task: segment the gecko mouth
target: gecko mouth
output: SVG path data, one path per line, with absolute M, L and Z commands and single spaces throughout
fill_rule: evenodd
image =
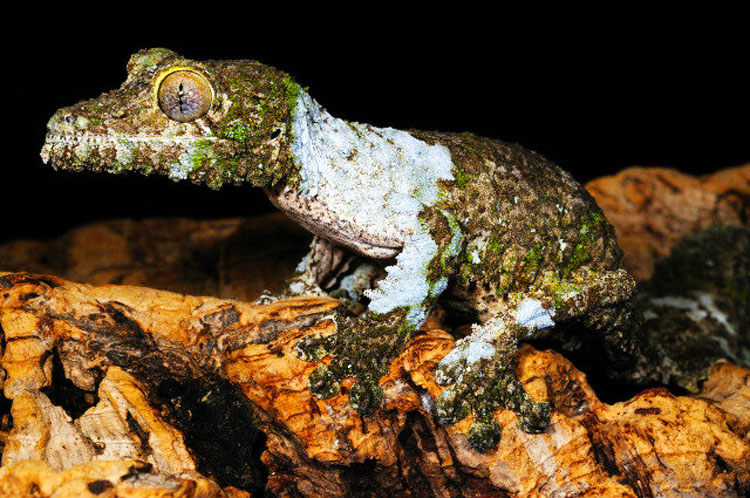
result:
M 235 140 L 215 137 L 193 136 L 131 135 L 102 135 L 91 133 L 61 133 L 57 130 L 49 130 L 40 154 L 43 161 L 57 169 L 76 171 L 87 170 L 95 172 L 121 173 L 162 174 L 174 180 L 188 180 L 217 188 L 229 181 L 237 182 L 243 179 L 244 172 L 225 168 L 227 164 L 231 166 L 238 164 L 243 150 L 241 143 Z
M 198 136 L 180 136 L 172 137 L 157 135 L 100 135 L 88 133 L 63 133 L 49 131 L 41 151 L 41 156 L 43 161 L 57 168 L 74 170 L 85 169 L 114 172 L 127 171 L 162 172 L 175 179 L 186 179 L 197 165 L 211 162 L 216 150 L 220 150 L 231 155 L 238 145 L 232 140 Z
M 167 137 L 156 135 L 129 136 L 125 135 L 111 135 L 48 133 L 41 151 L 42 160 L 46 163 L 52 162 L 54 164 L 65 163 L 75 160 L 82 162 L 90 162 L 95 159 L 109 158 L 121 162 L 138 151 L 147 155 L 152 155 L 167 150 L 177 153 L 178 151 L 202 146 L 227 143 L 231 141 L 214 137 L 194 137 L 190 136 L 174 137 Z
M 212 137 L 167 137 L 155 135 L 151 136 L 105 135 L 81 134 L 48 134 L 45 139 L 45 144 L 52 144 L 75 145 L 82 143 L 97 145 L 107 145 L 119 143 L 123 143 L 166 144 L 189 144 L 206 141 L 211 142 L 223 142 L 228 140 Z

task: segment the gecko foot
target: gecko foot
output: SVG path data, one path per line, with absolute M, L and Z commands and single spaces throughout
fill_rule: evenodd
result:
M 454 424 L 471 413 L 475 419 L 467 435 L 469 443 L 477 450 L 484 452 L 496 447 L 500 440 L 501 427 L 493 418 L 494 411 L 502 407 L 512 410 L 516 413 L 520 428 L 527 433 L 541 433 L 550 425 L 551 410 L 549 403 L 533 401 L 511 366 L 516 349 L 515 341 L 507 341 L 500 346 L 486 330 L 478 329 L 475 333 L 460 341 L 455 349 L 439 363 L 436 373 L 436 381 L 442 385 L 452 385 L 441 393 L 437 401 L 437 418 L 441 424 Z
M 378 381 L 387 373 L 393 358 L 398 354 L 410 337 L 408 333 L 394 334 L 394 321 L 398 321 L 401 317 L 384 315 L 376 317 L 364 315 L 357 317 L 348 317 L 336 316 L 337 332 L 327 337 L 316 335 L 308 336 L 298 342 L 295 347 L 300 358 L 306 361 L 319 361 L 330 357 L 329 363 L 319 365 L 310 375 L 308 382 L 311 393 L 322 400 L 338 395 L 342 381 L 348 378 L 354 378 L 355 382 L 349 389 L 349 402 L 355 411 L 364 416 L 372 415 L 382 403 L 383 393 Z

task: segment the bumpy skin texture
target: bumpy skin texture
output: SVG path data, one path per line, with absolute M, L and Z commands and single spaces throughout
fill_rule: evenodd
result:
M 532 401 L 515 375 L 512 360 L 519 340 L 549 333 L 559 324 L 579 324 L 594 330 L 613 361 L 630 357 L 636 341 L 631 299 L 635 283 L 622 268 L 622 256 L 612 228 L 587 192 L 565 172 L 539 155 L 517 146 L 467 134 L 402 131 L 343 121 L 330 116 L 289 75 L 252 61 L 191 61 L 163 48 L 136 53 L 128 65 L 128 78 L 121 88 L 57 112 L 50 121 L 42 158 L 60 168 L 157 173 L 218 187 L 225 183 L 247 183 L 262 187 L 277 206 L 318 236 L 290 286 L 290 293 L 329 292 L 369 306 L 356 316 L 337 316 L 338 331 L 334 336 L 309 338 L 297 346 L 301 356 L 311 361 L 329 359 L 311 374 L 310 387 L 321 398 L 337 395 L 342 379 L 353 377 L 356 381 L 348 393 L 353 407 L 365 416 L 375 411 L 383 398 L 378 381 L 438 303 L 474 328 L 439 365 L 436 376 L 447 388 L 437 401 L 435 415 L 444 423 L 454 423 L 472 412 L 474 422 L 467 439 L 478 451 L 495 447 L 501 435 L 492 413 L 502 405 L 517 412 L 521 427 L 528 432 L 542 432 L 549 424 L 550 408 L 546 403 Z M 169 104 L 160 100 L 160 84 L 174 72 L 187 86 L 172 84 Z M 208 108 L 205 114 L 170 120 L 163 107 L 179 115 L 183 107 L 192 113 Z M 210 85 L 190 94 L 190 84 Z M 179 71 L 190 72 L 182 80 Z

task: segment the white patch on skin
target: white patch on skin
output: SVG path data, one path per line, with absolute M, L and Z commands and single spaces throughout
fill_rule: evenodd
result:
M 192 159 L 196 149 L 191 145 L 186 148 L 179 157 L 178 161 L 170 164 L 169 167 L 169 178 L 176 180 L 184 180 L 188 178 L 188 174 L 193 170 L 193 163 Z
M 705 293 L 699 293 L 698 296 L 700 303 L 707 309 L 711 316 L 713 318 L 721 324 L 722 324 L 728 333 L 733 336 L 737 335 L 737 331 L 733 325 L 728 320 L 727 315 L 716 307 L 712 295 Z
M 698 302 L 694 300 L 682 297 L 668 296 L 663 297 L 650 298 L 650 303 L 656 306 L 669 307 L 686 311 L 685 315 L 693 321 L 698 324 L 708 316 L 708 314 L 705 310 L 701 310 Z
M 309 254 L 306 254 L 300 261 L 296 267 L 294 272 L 301 273 L 305 271 L 306 271 L 309 259 Z
M 528 328 L 532 330 L 542 329 L 554 326 L 556 324 L 552 319 L 554 315 L 554 310 L 551 312 L 543 307 L 542 303 L 538 300 L 530 298 L 526 298 L 516 308 L 514 315 L 516 321 L 520 326 Z
M 560 248 L 560 252 L 564 252 L 567 246 L 567 244 L 564 240 L 560 239 L 558 239 L 558 241 Z
M 670 307 L 685 310 L 698 309 L 698 303 L 694 300 L 682 297 L 668 296 L 664 297 L 655 297 L 650 299 L 651 304 L 658 306 Z
M 437 297 L 447 288 L 448 284 L 448 278 L 444 277 L 434 283 L 430 291 L 430 297 Z
M 296 295 L 298 295 L 302 294 L 305 289 L 304 283 L 300 282 L 292 282 L 289 286 L 289 290 Z
M 656 306 L 672 307 L 678 309 L 685 310 L 688 317 L 698 324 L 709 316 L 723 326 L 729 335 L 737 335 L 737 330 L 729 321 L 727 315 L 718 308 L 715 303 L 712 295 L 707 293 L 696 293 L 697 300 L 682 297 L 670 296 L 651 298 L 650 303 Z
M 387 277 L 379 282 L 377 288 L 366 291 L 364 295 L 371 300 L 368 309 L 376 313 L 384 314 L 404 305 L 410 309 L 407 318 L 413 325 L 421 325 L 427 317 L 427 311 L 423 305 L 429 295 L 431 286 L 425 277 L 429 263 L 437 253 L 438 246 L 432 239 L 426 228 L 406 239 L 404 248 L 397 258 L 397 264 L 386 267 Z
M 344 290 L 351 299 L 359 299 L 363 292 L 368 289 L 374 276 L 380 269 L 375 263 L 365 262 L 360 265 L 349 275 L 347 275 L 341 279 L 338 289 Z
M 717 336 L 710 336 L 710 338 L 716 342 L 723 353 L 730 359 L 734 361 L 739 361 L 733 349 L 730 345 L 728 341 L 725 337 Z
M 479 254 L 477 249 L 474 249 L 471 253 L 471 261 L 473 264 L 477 264 L 481 263 L 481 258 Z
M 375 289 L 365 292 L 370 301 L 369 310 L 378 313 L 387 313 L 399 307 L 409 307 L 408 320 L 415 325 L 421 325 L 427 314 L 424 304 L 430 295 L 431 287 L 426 279 L 427 267 L 439 250 L 426 226 L 416 218 L 423 208 L 436 204 L 440 194 L 438 180 L 454 180 L 449 150 L 441 144 L 429 145 L 403 131 L 348 122 L 331 116 L 304 91 L 298 95 L 294 115 L 291 150 L 300 168 L 300 191 L 302 195 L 324 205 L 331 217 L 345 221 L 365 234 L 391 234 L 403 241 L 403 249 L 392 266 L 386 267 L 387 275 Z
M 133 155 L 133 151 L 135 147 L 124 140 L 121 140 L 115 147 L 116 154 L 115 157 L 116 161 L 122 164 L 128 164 L 132 161 Z
M 464 353 L 467 363 L 472 364 L 484 358 L 490 358 L 494 354 L 496 350 L 494 346 L 486 342 L 481 342 L 477 341 L 469 344 Z
M 505 331 L 505 324 L 499 317 L 482 325 L 472 325 L 472 333 L 456 342 L 455 346 L 439 363 L 438 373 L 443 368 L 449 367 L 456 364 L 467 367 L 483 359 L 492 357 L 497 350 L 494 344 L 495 340 Z

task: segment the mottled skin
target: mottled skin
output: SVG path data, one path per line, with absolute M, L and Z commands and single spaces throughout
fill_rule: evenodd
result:
M 521 427 L 528 432 L 544 431 L 550 421 L 549 405 L 531 400 L 514 373 L 512 361 L 519 340 L 547 333 L 552 329 L 517 318 L 522 301 L 532 302 L 558 324 L 579 324 L 595 331 L 612 359 L 625 358 L 634 350 L 632 299 L 635 284 L 622 268 L 622 258 L 612 228 L 587 192 L 565 172 L 539 155 L 517 146 L 468 134 L 409 131 L 410 135 L 428 144 L 442 144 L 450 153 L 452 179 L 437 180 L 440 194 L 436 203 L 422 207 L 417 216 L 438 248 L 423 275 L 414 275 L 437 289 L 416 305 L 399 307 L 383 314 L 367 310 L 357 316 L 337 317 L 338 332 L 331 337 L 310 337 L 298 346 L 302 356 L 311 361 L 330 359 L 310 376 L 312 392 L 323 398 L 338 394 L 341 380 L 352 376 L 356 381 L 349 394 L 352 406 L 365 416 L 377 409 L 383 396 L 377 382 L 438 302 L 464 323 L 473 323 L 487 331 L 493 354 L 440 366 L 436 375 L 442 384 L 454 384 L 437 399 L 436 415 L 443 423 L 452 423 L 471 413 L 474 418 L 468 441 L 482 451 L 497 445 L 501 433 L 491 414 L 502 405 L 517 412 Z M 252 61 L 191 61 L 165 49 L 151 49 L 135 54 L 128 65 L 128 79 L 120 89 L 58 111 L 50 121 L 48 138 L 41 155 L 58 168 L 118 172 L 161 173 L 217 188 L 226 183 L 249 183 L 263 188 L 277 205 L 317 235 L 306 265 L 296 277 L 296 292 L 336 291 L 344 276 L 363 265 L 351 252 L 389 266 L 403 249 L 404 235 L 384 220 L 382 231 L 367 230 L 348 219 L 337 218 L 320 199 L 302 198 L 300 165 L 291 150 L 295 103 L 302 89 L 285 73 Z M 156 95 L 163 77 L 180 68 L 202 74 L 211 86 L 213 98 L 208 113 L 193 121 L 179 122 L 165 116 Z M 365 302 L 361 289 L 349 297 Z M 374 280 L 384 275 L 376 270 L 366 273 Z M 439 293 L 447 277 L 448 287 Z
M 713 226 L 705 230 L 685 237 L 666 259 L 657 262 L 652 278 L 639 287 L 638 301 L 644 311 L 644 337 L 637 360 L 632 369 L 623 372 L 629 380 L 639 383 L 654 382 L 678 386 L 689 391 L 698 392 L 701 383 L 709 377 L 713 365 L 723 360 L 750 368 L 750 228 L 735 226 L 722 227 Z

